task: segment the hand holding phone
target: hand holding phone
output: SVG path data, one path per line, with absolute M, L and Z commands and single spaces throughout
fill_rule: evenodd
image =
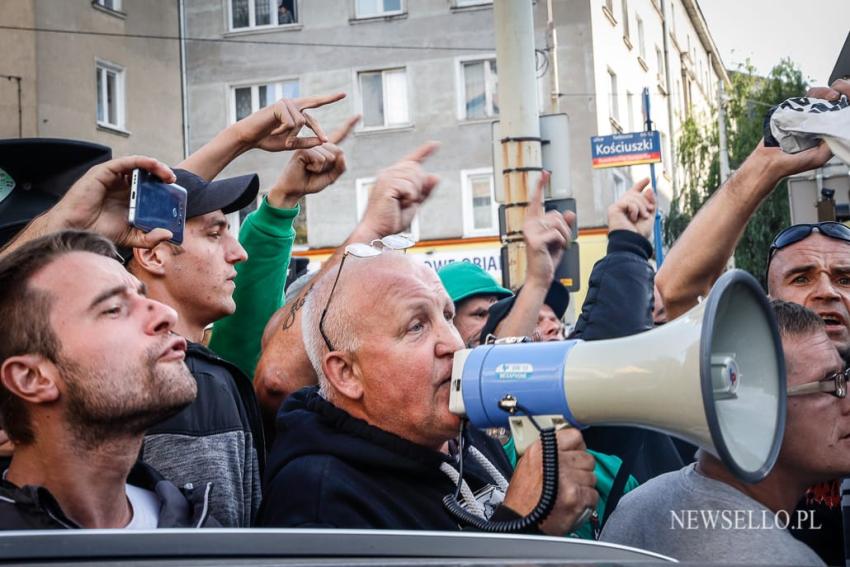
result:
M 156 228 L 163 228 L 169 230 L 173 235 L 169 242 L 177 244 L 182 244 L 186 215 L 187 191 L 179 185 L 164 183 L 155 176 L 144 169 L 133 169 L 128 220 L 131 225 L 147 233 Z

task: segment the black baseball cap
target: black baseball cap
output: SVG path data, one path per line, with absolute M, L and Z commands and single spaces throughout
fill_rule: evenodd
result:
M 508 314 L 511 310 L 522 288 L 519 289 L 516 295 L 508 297 L 498 301 L 490 306 L 488 313 L 488 318 L 481 332 L 480 337 L 482 345 L 487 336 L 494 333 L 498 325 Z M 544 304 L 549 306 L 553 311 L 558 319 L 562 319 L 570 303 L 570 296 L 569 292 L 563 284 L 558 280 L 554 280 L 551 284 L 544 300 Z
M 207 181 L 194 173 L 180 169 L 173 169 L 176 176 L 176 183 L 187 190 L 187 218 L 194 218 L 214 211 L 221 210 L 226 214 L 237 211 L 252 203 L 256 199 L 259 189 L 259 179 L 257 174 L 250 174 L 213 181 Z
M 33 219 L 55 205 L 73 184 L 93 166 L 111 159 L 112 155 L 110 147 L 79 140 L 40 138 L 0 139 L 0 247 L 9 241 Z

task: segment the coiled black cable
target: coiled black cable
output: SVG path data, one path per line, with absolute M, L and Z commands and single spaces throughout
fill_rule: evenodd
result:
M 529 417 L 540 434 L 542 449 L 543 479 L 541 496 L 535 508 L 526 516 L 512 520 L 498 521 L 490 521 L 479 517 L 465 510 L 458 500 L 459 487 L 463 480 L 461 475 L 458 479 L 458 489 L 455 494 L 448 494 L 443 499 L 443 505 L 455 519 L 480 531 L 492 533 L 510 533 L 523 532 L 545 520 L 554 507 L 557 498 L 558 480 L 558 457 L 556 432 L 554 428 L 541 429 L 532 416 L 527 413 L 521 406 L 516 406 Z M 463 452 L 459 456 L 462 467 Z

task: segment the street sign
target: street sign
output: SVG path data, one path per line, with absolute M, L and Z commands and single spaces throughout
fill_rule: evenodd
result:
M 549 114 L 540 116 L 540 133 L 542 141 L 542 167 L 550 171 L 549 191 L 545 194 L 545 198 L 560 198 L 572 196 L 571 180 L 569 164 L 569 156 L 570 146 L 568 118 L 566 114 Z M 504 163 L 502 157 L 500 122 L 496 121 L 492 124 L 493 165 L 495 196 L 497 202 L 504 203 L 504 196 L 503 175 Z
M 596 169 L 655 163 L 661 162 L 661 151 L 660 134 L 656 131 L 649 131 L 591 137 L 592 167 Z

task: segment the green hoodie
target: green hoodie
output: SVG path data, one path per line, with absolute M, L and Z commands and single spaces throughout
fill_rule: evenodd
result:
M 283 304 L 284 287 L 295 236 L 293 221 L 300 211 L 299 205 L 292 209 L 276 208 L 268 204 L 265 196 L 258 209 L 246 217 L 240 229 L 239 240 L 248 254 L 248 261 L 236 265 L 237 274 L 233 297 L 237 307 L 235 313 L 214 323 L 209 348 L 222 358 L 236 365 L 252 379 L 260 356 L 262 335 L 266 325 L 271 317 Z

